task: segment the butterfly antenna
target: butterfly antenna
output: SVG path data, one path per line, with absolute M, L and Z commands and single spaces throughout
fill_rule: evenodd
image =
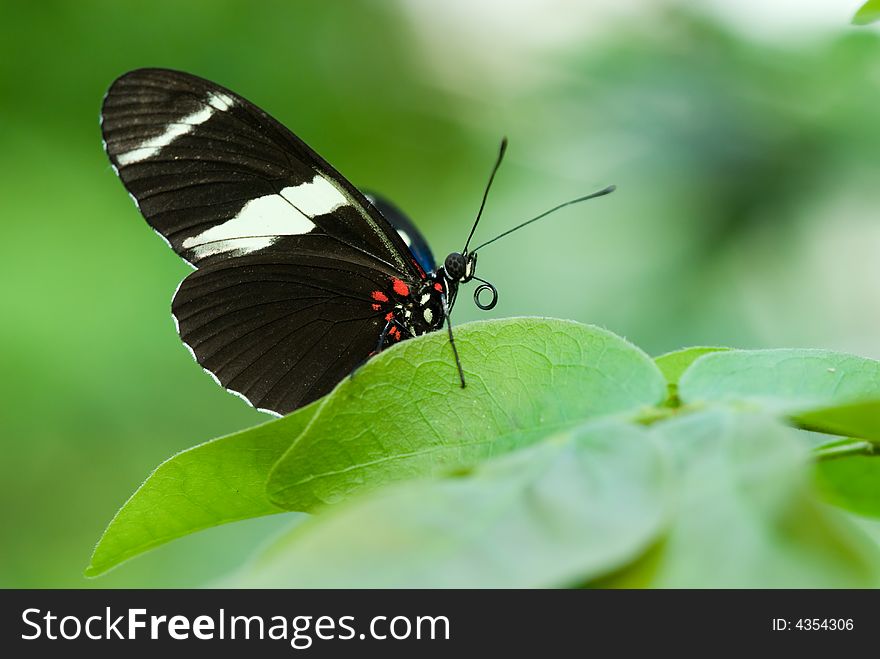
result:
M 482 214 L 492 185 L 496 174 L 504 157 L 507 147 L 508 141 L 507 137 L 503 137 L 497 158 L 491 173 L 483 195 L 481 204 L 477 215 L 465 245 L 461 253 L 467 254 L 468 250 L 468 246 L 474 234 L 480 220 Z
M 611 185 L 603 189 L 585 196 L 574 199 L 558 205 L 525 222 L 522 223 L 504 232 L 492 239 L 474 248 L 473 253 L 494 242 L 505 236 L 506 236 L 567 206 L 612 193 L 616 189 L 616 185 Z

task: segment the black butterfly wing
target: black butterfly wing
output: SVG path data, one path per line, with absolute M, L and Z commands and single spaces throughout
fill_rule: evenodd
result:
M 258 408 L 284 415 L 328 393 L 335 385 L 368 357 L 375 348 L 385 321 L 373 308 L 374 300 L 364 292 L 387 289 L 388 280 L 383 273 L 340 255 L 332 257 L 317 245 L 315 252 L 289 251 L 277 247 L 207 265 L 192 272 L 180 285 L 171 307 L 181 337 L 199 363 L 225 387 Z
M 196 267 L 227 257 L 250 254 L 281 242 L 297 244 L 306 233 L 321 233 L 379 263 L 415 278 L 421 276 L 400 236 L 358 190 L 294 134 L 255 105 L 230 90 L 190 74 L 162 69 L 141 69 L 124 74 L 112 84 L 103 102 L 101 127 L 106 150 L 116 171 L 150 225 L 164 237 L 178 254 Z
M 397 279 L 414 282 L 426 276 L 400 235 L 364 196 L 310 148 L 269 115 L 233 92 L 197 77 L 175 71 L 146 69 L 125 74 L 110 86 L 102 111 L 102 133 L 111 163 L 150 225 L 185 259 L 198 269 L 182 281 L 171 306 L 181 335 L 199 363 L 225 387 L 257 407 L 284 415 L 326 394 L 374 350 L 387 320 L 373 293 L 388 290 Z

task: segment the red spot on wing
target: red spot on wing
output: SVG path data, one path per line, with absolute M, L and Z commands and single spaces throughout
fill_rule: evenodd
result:
M 434 285 L 434 289 L 438 291 L 439 292 L 443 292 L 443 287 L 441 283 L 437 282 Z
M 386 321 L 390 321 L 389 322 L 393 319 L 393 312 L 388 312 L 385 317 Z
M 382 302 L 388 302 L 388 297 L 383 292 L 379 291 L 373 291 L 371 295 L 373 299 Z
M 401 333 L 399 329 L 400 328 L 394 327 L 388 332 L 398 341 L 401 339 Z
M 396 278 L 392 280 L 393 290 L 399 295 L 403 297 L 407 297 L 410 293 L 409 288 L 406 283 L 399 279 Z
M 371 305 L 373 310 L 377 311 L 381 308 L 379 303 L 374 303 Z

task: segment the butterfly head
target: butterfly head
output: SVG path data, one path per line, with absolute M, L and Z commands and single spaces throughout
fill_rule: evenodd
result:
M 474 302 L 481 310 L 490 310 L 496 306 L 499 294 L 493 285 L 475 276 L 477 256 L 475 252 L 462 252 L 452 252 L 446 258 L 440 270 L 450 292 L 450 308 L 455 299 L 459 285 L 469 282 L 473 279 L 482 282 L 474 291 Z M 487 302 L 482 302 L 481 295 L 488 290 L 491 296 Z
M 445 259 L 443 268 L 447 278 L 457 283 L 466 283 L 472 279 L 475 271 L 476 263 L 476 253 L 468 253 L 452 252 Z

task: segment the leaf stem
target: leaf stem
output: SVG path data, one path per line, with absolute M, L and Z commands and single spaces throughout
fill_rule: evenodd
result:
M 814 455 L 817 460 L 827 460 L 856 455 L 862 455 L 869 456 L 880 455 L 877 445 L 871 442 L 862 440 L 845 443 L 840 443 L 818 448 L 814 450 Z

